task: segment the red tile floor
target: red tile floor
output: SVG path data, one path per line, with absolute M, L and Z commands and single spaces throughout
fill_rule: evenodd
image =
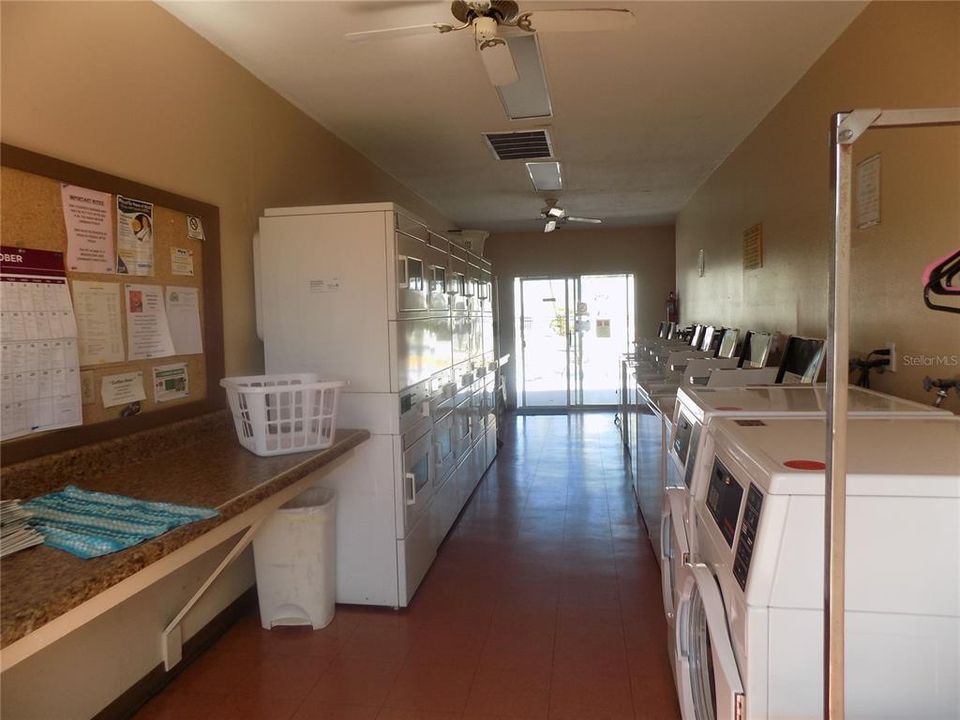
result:
M 138 713 L 137 719 L 392 720 L 667 720 L 679 717 L 666 647 L 658 568 L 640 519 L 611 413 L 511 417 L 501 451 L 448 537 L 410 607 L 401 611 L 341 605 L 331 625 L 320 631 L 298 628 L 261 629 L 255 613 L 242 619 Z

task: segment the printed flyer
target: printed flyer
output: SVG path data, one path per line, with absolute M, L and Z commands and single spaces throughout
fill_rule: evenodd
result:
M 143 371 L 135 371 L 126 373 L 106 376 L 102 377 L 101 392 L 101 399 L 105 408 L 146 400 L 143 385 Z
M 127 284 L 125 288 L 125 298 L 127 329 L 128 360 L 146 359 L 174 355 L 174 349 L 164 305 L 163 290 L 161 286 Z
M 160 403 L 188 397 L 189 393 L 187 363 L 182 363 L 153 367 L 154 392 L 156 402 Z
M 121 274 L 144 276 L 153 275 L 154 262 L 153 207 L 151 203 L 117 195 L 117 272 Z
M 116 272 L 116 265 L 113 232 L 110 209 L 111 203 L 111 194 L 92 190 L 63 183 L 61 187 L 62 205 L 67 236 L 67 269 L 80 272 L 112 274 Z

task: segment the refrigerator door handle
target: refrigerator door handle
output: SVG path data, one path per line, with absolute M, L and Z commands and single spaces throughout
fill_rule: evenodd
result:
M 404 499 L 407 506 L 415 505 L 416 501 L 416 497 L 417 493 L 416 488 L 416 474 L 411 472 L 405 472 L 405 479 L 410 480 L 410 495 Z

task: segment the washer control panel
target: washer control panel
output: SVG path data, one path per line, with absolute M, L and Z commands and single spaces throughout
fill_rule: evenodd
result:
M 752 482 L 748 491 L 745 508 L 736 549 L 733 572 L 741 588 L 745 591 L 749 570 L 757 534 L 763 498 L 762 493 Z

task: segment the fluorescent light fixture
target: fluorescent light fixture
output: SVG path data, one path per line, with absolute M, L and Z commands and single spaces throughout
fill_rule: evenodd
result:
M 525 35 L 506 38 L 519 76 L 516 82 L 496 88 L 507 117 L 512 120 L 552 117 L 552 108 L 535 33 Z
M 525 163 L 529 175 L 532 183 L 535 189 L 540 192 L 551 191 L 560 191 L 562 188 L 562 180 L 560 170 L 560 163 L 555 161 L 549 162 L 529 162 Z

